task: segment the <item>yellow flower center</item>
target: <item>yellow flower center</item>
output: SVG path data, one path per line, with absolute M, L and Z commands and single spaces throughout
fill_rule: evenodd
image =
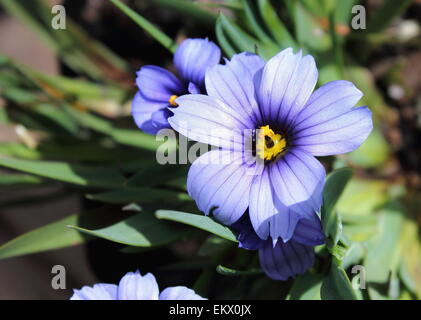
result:
M 174 101 L 179 97 L 176 95 L 172 95 L 169 99 L 168 101 L 171 106 L 176 107 L 179 105 Z
M 270 130 L 269 124 L 265 126 L 261 126 L 258 131 L 258 135 L 256 145 L 256 150 L 259 157 L 265 160 L 271 160 L 275 158 L 283 152 L 286 148 L 286 139 L 281 135 L 275 133 L 271 128 Z

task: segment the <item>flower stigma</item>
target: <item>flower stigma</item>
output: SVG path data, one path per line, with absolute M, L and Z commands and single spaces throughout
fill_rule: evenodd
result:
M 266 160 L 273 160 L 283 152 L 286 148 L 287 143 L 285 137 L 280 134 L 275 133 L 268 125 L 260 127 L 258 133 L 258 137 L 256 145 L 257 153 L 260 158 Z
M 169 99 L 168 101 L 171 106 L 173 107 L 177 107 L 179 105 L 174 101 L 179 97 L 176 95 L 172 95 Z

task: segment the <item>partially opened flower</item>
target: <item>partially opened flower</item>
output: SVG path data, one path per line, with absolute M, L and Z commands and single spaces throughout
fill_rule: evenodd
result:
M 92 287 L 85 286 L 78 290 L 74 290 L 74 293 L 70 299 L 73 300 L 205 300 L 192 290 L 184 286 L 168 287 L 160 293 L 155 277 L 150 272 L 143 276 L 142 276 L 139 271 L 127 273 L 120 281 L 118 285 L 110 284 L 97 284 Z
M 220 48 L 212 42 L 205 39 L 185 39 L 177 49 L 174 56 L 174 64 L 179 76 L 178 78 L 170 72 L 160 67 L 151 65 L 144 66 L 138 71 L 136 82 L 139 90 L 135 96 L 132 105 L 132 114 L 137 125 L 141 129 L 147 133 L 154 134 L 161 129 L 170 127 L 168 123 L 167 118 L 172 115 L 171 108 L 176 107 L 175 99 L 179 96 L 189 93 L 203 93 L 205 72 L 210 67 L 219 63 L 221 56 Z
M 262 240 L 256 233 L 252 227 L 248 212 L 242 218 L 231 226 L 238 231 L 238 235 L 239 247 L 249 250 L 258 250 L 259 256 L 260 264 L 266 275 L 275 280 L 286 280 L 289 278 L 303 273 L 313 266 L 315 256 L 313 247 L 324 243 L 324 236 L 319 217 L 315 214 L 311 219 L 303 218 L 298 222 L 293 235 L 291 239 L 287 242 L 279 241 L 274 245 L 272 239 Z
M 285 242 L 292 238 L 297 223 L 303 218 L 311 219 L 320 210 L 326 170 L 315 157 L 340 154 L 355 150 L 368 136 L 372 129 L 371 111 L 366 107 L 354 107 L 363 95 L 352 83 L 345 81 L 333 81 L 312 92 L 317 82 L 318 74 L 313 57 L 309 55 L 303 57 L 301 51 L 295 55 L 291 49 L 286 49 L 265 63 L 259 56 L 247 53 L 238 54 L 224 65 L 217 65 L 208 70 L 205 80 L 207 95 L 191 94 L 175 99 L 178 105 L 169 121 L 174 129 L 192 140 L 213 145 L 219 148 L 203 155 L 193 163 L 188 174 L 187 186 L 189 194 L 196 202 L 200 210 L 208 214 L 212 213 L 216 219 L 227 225 L 235 224 L 248 209 L 252 226 L 259 237 L 264 240 L 271 238 L 274 243 L 280 238 Z M 248 160 L 255 157 L 264 163 L 262 170 L 250 175 L 250 167 L 259 166 L 259 161 L 252 162 Z M 249 148 L 249 140 L 256 142 Z

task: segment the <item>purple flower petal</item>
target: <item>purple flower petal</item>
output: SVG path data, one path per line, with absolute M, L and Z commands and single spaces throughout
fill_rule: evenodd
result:
M 177 286 L 175 287 L 170 287 L 163 290 L 159 296 L 159 300 L 207 300 L 196 294 L 193 290 L 183 286 Z
M 249 118 L 248 127 L 254 130 L 256 122 L 260 122 L 261 118 L 260 112 L 255 97 L 255 92 L 253 80 L 254 76 L 263 66 L 264 62 L 259 56 L 248 53 L 242 53 L 233 56 L 232 61 L 227 61 L 225 65 L 218 65 L 210 68 L 206 74 L 205 82 L 208 95 L 212 96 L 219 99 L 231 107 L 237 112 L 242 114 L 244 118 Z
M 92 287 L 85 286 L 78 290 L 74 290 L 74 293 L 70 299 L 71 300 L 117 300 L 117 286 L 113 284 L 96 284 Z
M 316 156 L 322 156 L 339 154 L 349 152 L 354 150 L 360 146 L 368 136 L 372 129 L 372 121 L 371 112 L 365 107 L 353 108 L 356 103 L 361 99 L 362 93 L 351 83 L 347 81 L 333 81 L 316 90 L 301 113 L 297 116 L 294 127 L 295 135 L 294 144 Z
M 201 94 L 201 90 L 195 83 L 191 82 L 189 82 L 188 87 L 188 92 L 191 94 Z
M 322 202 L 322 193 L 325 177 L 325 170 L 319 161 L 309 154 L 300 150 L 297 148 L 293 148 L 286 153 L 283 157 L 269 167 L 270 176 L 271 182 L 276 193 L 277 198 L 285 205 L 302 216 L 308 216 L 312 215 L 320 209 Z
M 169 128 L 171 127 L 168 122 L 168 117 L 172 116 L 173 113 L 167 108 L 165 108 L 154 112 L 151 117 L 151 119 L 153 126 L 159 130 L 165 128 Z
M 159 290 L 158 285 L 155 278 L 151 273 L 147 273 L 146 275 L 142 276 L 139 271 L 127 273 L 120 281 L 118 287 L 118 300 L 158 300 L 159 294 Z
M 197 207 L 207 215 L 212 212 L 217 220 L 227 225 L 230 225 L 239 219 L 244 213 L 249 205 L 248 201 L 251 183 L 253 175 L 247 173 L 248 168 L 243 163 L 243 153 L 220 150 L 213 150 L 199 157 L 192 165 L 189 171 L 187 181 L 187 188 L 189 195 L 196 201 Z
M 139 91 L 135 96 L 132 103 L 132 115 L 134 119 L 137 126 L 143 131 L 149 134 L 156 134 L 160 128 L 153 124 L 152 117 L 154 113 L 159 111 L 165 109 L 167 105 L 167 103 L 158 102 L 149 100 L 142 97 Z M 166 126 L 169 127 L 168 121 Z
M 232 228 L 238 231 L 237 239 L 239 243 L 239 248 L 243 248 L 247 250 L 257 250 L 265 243 L 256 233 L 251 223 L 250 218 L 248 213 L 246 213 L 237 221 L 231 225 Z
M 279 241 L 274 248 L 271 241 L 267 241 L 263 247 L 259 251 L 259 256 L 261 267 L 269 277 L 275 280 L 279 280 L 284 281 L 291 277 L 294 277 L 299 274 L 302 274 L 314 264 L 314 252 L 312 247 L 303 245 L 298 243 L 293 240 L 286 242 Z
M 178 47 L 174 55 L 174 64 L 181 77 L 187 82 L 194 82 L 198 87 L 203 87 L 206 69 L 219 63 L 221 56 L 221 51 L 217 45 L 207 39 L 186 39 Z
M 221 101 L 215 98 L 204 95 L 191 94 L 182 96 L 176 99 L 176 103 L 180 106 L 172 109 L 175 115 L 169 118 L 169 122 L 175 130 L 192 140 L 228 149 L 243 150 L 243 129 L 247 129 L 247 123 L 248 119 L 245 119 L 233 109 L 225 104 Z
M 159 102 L 164 102 L 168 104 L 169 99 L 173 95 L 179 95 L 185 92 L 185 88 L 181 81 L 170 72 L 160 67 L 151 65 L 148 65 L 141 68 L 137 73 L 137 77 L 136 82 L 142 97 L 148 100 Z
M 256 77 L 255 82 L 258 101 L 264 115 L 265 122 L 280 123 L 288 125 L 303 108 L 311 94 L 317 82 L 318 72 L 313 57 L 309 55 L 302 57 L 301 50 L 295 55 L 290 47 L 282 51 L 267 62 L 260 77 Z
M 304 218 L 299 221 L 297 225 L 293 236 L 293 240 L 302 244 L 312 246 L 323 244 L 325 239 L 321 224 L 320 218 L 315 214 L 308 218 Z

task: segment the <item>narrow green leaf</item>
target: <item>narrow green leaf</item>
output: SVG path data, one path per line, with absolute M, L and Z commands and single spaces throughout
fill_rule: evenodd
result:
M 229 41 L 224 32 L 223 27 L 221 23 L 221 19 L 218 17 L 215 27 L 215 31 L 217 39 L 220 46 L 225 53 L 228 58 L 231 58 L 236 52 L 235 48 L 231 45 Z
M 241 0 L 242 6 L 246 16 L 248 24 L 250 25 L 250 29 L 255 35 L 255 36 L 263 42 L 271 42 L 271 39 L 262 26 L 255 15 L 256 10 L 252 6 L 249 0 Z
M 201 3 L 200 2 L 196 2 L 181 0 L 150 0 L 152 5 L 157 5 L 160 9 L 163 7 L 176 11 L 182 15 L 191 19 L 195 19 L 200 23 L 204 25 L 205 24 L 209 26 L 213 26 L 217 18 L 216 14 L 209 10 L 205 10 L 200 7 Z
M 84 233 L 111 241 L 131 246 L 146 247 L 152 247 L 164 245 L 177 240 L 187 233 L 185 230 L 179 227 L 166 223 L 155 218 L 153 215 L 146 212 L 142 212 L 110 226 L 100 229 L 93 230 L 71 225 L 68 227 Z
M 259 274 L 261 274 L 264 272 L 260 269 L 253 269 L 241 271 L 242 270 L 237 270 L 225 267 L 221 265 L 218 265 L 216 268 L 217 273 L 218 273 L 225 276 L 247 276 Z
M 237 242 L 235 233 L 227 227 L 221 224 L 216 222 L 210 218 L 206 216 L 195 214 L 177 211 L 165 210 L 158 210 L 155 215 L 160 219 L 170 220 L 189 225 L 203 230 L 219 236 L 230 241 Z
M 28 232 L 0 246 L 0 259 L 14 257 L 29 254 L 43 252 L 49 250 L 58 249 L 77 245 L 83 243 L 91 238 L 85 236 L 74 230 L 65 227 L 70 224 L 87 227 L 97 226 L 98 227 L 105 223 L 109 223 L 115 219 L 115 212 L 104 208 L 84 213 L 72 215 Z
M 297 49 L 297 45 L 295 41 L 286 27 L 277 15 L 275 10 L 269 0 L 258 0 L 258 3 L 260 14 L 266 25 L 269 30 L 273 36 L 280 46 L 282 48 L 293 47 L 291 48 Z
M 173 40 L 146 19 L 136 12 L 119 0 L 109 0 L 124 13 L 149 34 L 163 46 L 171 52 L 174 53 L 176 48 L 176 45 Z
M 125 181 L 124 177 L 119 173 L 115 167 L 85 166 L 77 164 L 72 164 L 63 162 L 27 160 L 7 158 L 0 158 L 0 165 L 8 168 L 13 169 L 47 178 L 69 183 L 86 186 L 109 187 L 118 187 L 123 185 Z
M 233 22 L 221 13 L 218 18 L 220 24 L 232 43 L 239 52 L 243 52 L 245 51 L 250 52 L 254 52 L 255 47 L 258 43 L 258 41 L 249 35 L 239 27 Z
M 38 184 L 42 183 L 42 180 L 37 177 L 31 175 L 21 174 L 12 174 L 0 173 L 0 186 L 4 186 L 20 184 Z
M 82 243 L 84 241 L 84 237 L 74 230 L 67 229 L 64 227 L 68 224 L 76 224 L 78 219 L 78 215 L 74 215 L 31 231 L 2 245 L 0 248 L 0 259 L 18 256 L 33 253 L 41 252 L 54 249 L 62 248 Z

